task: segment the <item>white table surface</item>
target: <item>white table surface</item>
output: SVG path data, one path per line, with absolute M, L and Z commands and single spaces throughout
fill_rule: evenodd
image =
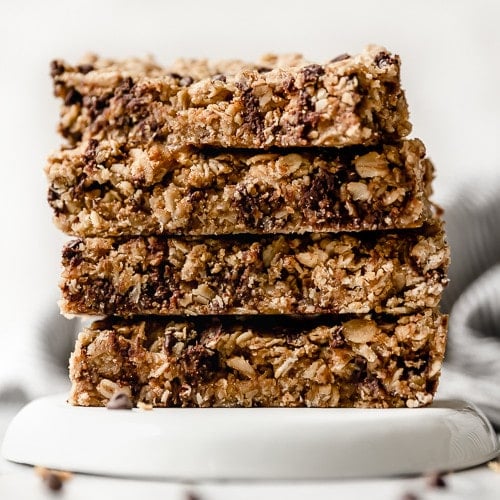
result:
M 485 465 L 471 469 L 450 474 L 446 476 L 447 487 L 443 489 L 432 489 L 426 483 L 426 479 L 422 477 L 372 479 L 367 480 L 305 481 L 250 481 L 204 482 L 189 484 L 165 481 L 144 481 L 78 474 L 64 484 L 63 490 L 56 495 L 47 489 L 31 467 L 10 463 L 0 458 L 0 500 L 39 500 L 53 498 L 67 498 L 73 500 L 83 500 L 103 498 L 126 500 L 140 497 L 182 500 L 190 500 L 189 495 L 196 495 L 199 500 L 253 500 L 257 499 L 288 500 L 340 499 L 344 500 L 369 498 L 375 500 L 395 500 L 402 499 L 405 493 L 413 492 L 420 499 L 459 499 L 498 500 L 500 496 L 500 473 L 495 473 Z M 0 408 L 0 440 L 1 442 L 9 422 L 19 409 L 19 406 L 3 404 Z

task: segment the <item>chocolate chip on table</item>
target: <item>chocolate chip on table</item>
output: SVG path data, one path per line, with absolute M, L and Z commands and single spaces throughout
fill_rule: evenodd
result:
M 50 490 L 54 491 L 58 491 L 62 489 L 63 483 L 60 477 L 56 474 L 52 472 L 49 472 L 43 479 L 43 480 L 45 484 Z
M 419 497 L 415 494 L 411 492 L 407 492 L 402 495 L 400 500 L 418 500 Z
M 117 390 L 112 396 L 108 402 L 106 406 L 107 409 L 113 409 L 111 410 L 120 409 L 132 409 L 133 405 L 128 393 L 122 390 Z
M 42 481 L 46 488 L 47 488 L 54 492 L 59 492 L 62 488 L 65 481 L 69 480 L 73 476 L 70 472 L 58 470 L 53 470 L 40 466 L 35 466 L 34 470 L 37 475 L 41 477 Z
M 427 485 L 432 488 L 445 488 L 447 487 L 447 483 L 445 479 L 444 478 L 444 473 L 440 472 L 433 472 L 427 476 Z
M 185 500 L 201 500 L 201 498 L 199 494 L 195 493 L 192 491 L 187 491 L 185 494 Z

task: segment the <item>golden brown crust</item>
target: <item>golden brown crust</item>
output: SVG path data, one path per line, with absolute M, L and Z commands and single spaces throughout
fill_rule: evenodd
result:
M 117 389 L 128 391 L 135 405 L 141 403 L 160 406 L 208 407 L 276 406 L 345 407 L 416 407 L 430 404 L 437 386 L 444 353 L 446 334 L 446 317 L 431 309 L 416 314 L 394 318 L 368 315 L 362 317 L 294 318 L 286 317 L 173 319 L 143 318 L 132 320 L 110 319 L 95 323 L 80 334 L 70 364 L 72 387 L 69 402 L 74 405 L 103 406 Z

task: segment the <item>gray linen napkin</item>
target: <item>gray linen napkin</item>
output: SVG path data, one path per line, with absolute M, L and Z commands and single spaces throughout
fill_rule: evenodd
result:
M 442 304 L 443 310 L 450 313 L 448 345 L 445 365 L 438 393 L 440 397 L 457 397 L 472 401 L 482 408 L 496 427 L 500 429 L 500 175 L 471 182 L 449 193 L 444 202 L 447 237 L 451 247 L 450 283 L 444 295 Z
M 39 396 L 67 391 L 69 387 L 68 370 L 68 362 L 70 353 L 73 348 L 79 326 L 79 320 L 69 320 L 60 315 L 57 303 L 57 297 L 48 298 L 47 304 L 39 310 L 27 315 L 23 318 L 12 319 L 12 325 L 3 325 L 6 331 L 15 332 L 15 335 L 0 337 L 0 406 L 4 403 L 23 403 Z
M 452 262 L 449 273 L 451 280 L 443 299 L 443 310 L 451 313 L 447 358 L 438 394 L 442 398 L 454 397 L 469 400 L 479 405 L 486 413 L 495 425 L 500 427 L 500 176 L 456 189 L 443 199 L 448 240 L 452 249 Z M 0 402 L 10 400 L 27 400 L 37 396 L 67 390 L 68 386 L 67 368 L 69 355 L 77 333 L 81 326 L 78 320 L 68 320 L 59 315 L 55 296 L 40 313 L 26 326 L 26 330 L 19 337 L 23 342 L 10 347 L 11 353 L 6 353 L 0 344 L 0 353 L 5 357 L 0 366 Z

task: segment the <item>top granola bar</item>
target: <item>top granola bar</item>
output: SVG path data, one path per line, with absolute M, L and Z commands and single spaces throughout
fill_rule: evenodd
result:
M 246 64 L 235 60 L 217 64 L 204 61 L 180 61 L 171 68 L 163 68 L 149 60 L 111 61 L 94 57 L 74 67 L 62 61 L 53 61 L 52 68 L 55 95 L 63 100 L 59 130 L 72 144 L 91 139 L 112 139 L 127 143 L 132 148 L 151 142 L 160 142 L 164 144 L 248 148 L 367 145 L 396 140 L 406 136 L 411 130 L 405 96 L 400 84 L 400 58 L 381 47 L 369 46 L 361 54 L 354 56 L 342 55 L 323 65 L 308 63 L 299 56 L 286 58 L 269 56 L 260 64 Z

